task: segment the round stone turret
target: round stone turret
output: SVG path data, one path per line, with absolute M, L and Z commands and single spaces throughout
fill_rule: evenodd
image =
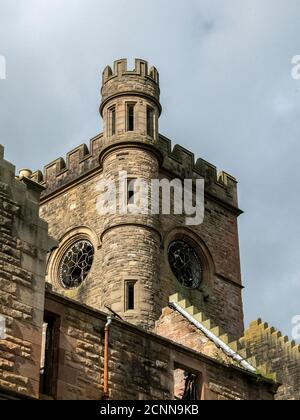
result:
M 135 70 L 128 71 L 126 59 L 115 61 L 113 72 L 109 66 L 105 69 L 103 75 L 102 100 L 100 112 L 104 120 L 104 130 L 103 147 L 100 154 L 100 159 L 103 170 L 103 178 L 114 182 L 120 197 L 122 188 L 126 190 L 127 202 L 134 197 L 132 202 L 139 203 L 137 182 L 142 180 L 150 189 L 152 179 L 158 179 L 162 158 L 157 146 L 158 140 L 158 120 L 161 113 L 159 81 L 158 71 L 154 67 L 148 72 L 148 62 L 141 60 L 136 60 Z M 103 255 L 101 291 L 103 305 L 111 308 L 120 315 L 123 319 L 151 330 L 162 312 L 159 304 L 158 261 L 160 251 L 161 237 L 159 229 L 159 217 L 150 213 L 131 213 L 129 204 L 128 212 L 123 212 L 118 201 L 115 211 L 105 217 L 102 236 L 102 249 Z M 121 173 L 126 173 L 128 177 L 124 187 L 120 186 L 119 178 Z M 129 180 L 134 186 L 130 193 Z
M 152 144 L 156 143 L 158 138 L 158 120 L 162 110 L 160 102 L 159 74 L 155 66 L 148 70 L 148 62 L 137 58 L 135 64 L 135 68 L 132 72 L 128 70 L 126 58 L 114 62 L 114 70 L 109 66 L 105 68 L 103 75 L 102 98 L 100 109 L 100 113 L 104 121 L 104 135 L 106 142 L 115 143 L 125 138 L 127 142 L 133 140 L 145 143 Z

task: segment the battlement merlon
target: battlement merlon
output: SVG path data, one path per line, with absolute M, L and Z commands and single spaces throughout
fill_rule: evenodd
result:
M 114 62 L 114 70 L 108 65 L 103 72 L 101 93 L 102 97 L 102 101 L 100 107 L 100 113 L 103 118 L 104 109 L 107 103 L 118 98 L 126 96 L 146 98 L 154 102 L 158 108 L 161 115 L 162 109 L 160 99 L 159 74 L 155 67 L 152 67 L 149 71 L 148 62 L 144 60 L 138 59 L 135 60 L 135 69 L 131 71 L 128 68 L 127 59 L 121 59 Z

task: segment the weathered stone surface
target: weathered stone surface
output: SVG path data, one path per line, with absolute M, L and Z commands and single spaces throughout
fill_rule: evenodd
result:
M 47 226 L 39 217 L 39 204 L 38 200 L 41 190 L 40 186 L 28 180 L 16 180 L 14 167 L 3 159 L 3 149 L 0 145 L 0 287 L 0 313 L 6 317 L 6 340 L 0 340 L 0 386 L 37 398 L 39 397 L 39 378 L 45 285 L 46 254 L 51 249 L 52 243 L 48 237 Z
M 170 140 L 159 134 L 158 120 L 161 112 L 158 71 L 142 60 L 137 60 L 135 71 L 128 71 L 125 60 L 118 60 L 113 70 L 108 66 L 103 73 L 102 103 L 99 111 L 104 119 L 104 132 L 91 140 L 90 147 L 82 145 L 68 153 L 66 160 L 60 158 L 46 166 L 44 174 L 38 171 L 29 178 L 15 179 L 15 168 L 3 160 L 3 148 L 0 147 L 0 313 L 6 316 L 6 339 L 0 341 L 0 386 L 10 393 L 12 400 L 18 396 L 38 398 L 44 312 L 55 317 L 51 396 L 61 400 L 96 400 L 102 398 L 103 384 L 105 313 L 96 311 L 110 308 L 131 324 L 114 319 L 111 329 L 109 344 L 109 386 L 111 399 L 170 399 L 183 392 L 182 370 L 196 372 L 201 380 L 201 399 L 224 400 L 273 399 L 277 384 L 245 371 L 232 362 L 206 337 L 168 308 L 169 296 L 178 293 L 193 307 L 206 314 L 206 322 L 235 347 L 244 330 L 237 218 L 239 214 L 236 179 L 225 173 L 217 174 L 216 168 L 178 145 L 172 149 Z M 119 212 L 108 216 L 100 215 L 97 209 L 100 182 L 106 179 L 117 180 L 120 171 L 126 171 L 130 179 L 141 178 L 149 184 L 152 179 L 205 179 L 205 220 L 201 226 L 186 227 L 185 215 L 125 215 Z M 253 329 L 242 338 L 247 351 L 258 357 L 260 364 L 269 363 L 284 382 L 276 398 L 296 398 L 299 390 L 299 349 L 277 335 L 274 343 L 263 334 Z M 182 287 L 172 273 L 168 261 L 168 244 L 177 239 L 186 240 L 195 248 L 202 260 L 203 282 L 196 291 Z M 89 240 L 94 246 L 95 254 L 91 271 L 79 288 L 66 290 L 59 280 L 60 262 L 67 249 L 78 240 Z M 135 282 L 135 310 L 126 308 L 126 281 Z M 128 103 L 135 106 L 134 131 L 128 131 Z M 153 131 L 151 137 L 147 131 L 147 111 L 150 107 L 153 113 Z M 111 107 L 116 111 L 115 134 L 111 128 Z M 54 249 L 54 242 L 49 241 L 47 222 L 59 246 Z M 46 300 L 45 304 L 45 275 L 46 255 L 48 251 Z M 151 334 L 157 320 L 156 331 L 160 336 Z
M 47 280 L 55 290 L 65 296 L 103 311 L 107 305 L 126 320 L 151 330 L 172 293 L 180 292 L 235 338 L 240 337 L 244 330 L 237 218 L 240 213 L 237 202 L 236 181 L 226 173 L 218 177 L 216 168 L 203 160 L 195 161 L 193 154 L 178 146 L 171 151 L 170 141 L 159 135 L 158 118 L 160 114 L 158 74 L 155 69 L 149 71 L 147 63 L 137 59 L 135 71 L 128 71 L 125 60 L 115 62 L 114 71 L 108 68 L 104 71 L 102 111 L 104 122 L 104 134 L 92 140 L 90 154 L 87 147 L 81 146 L 68 154 L 66 163 L 60 159 L 46 167 L 44 180 L 45 190 L 40 211 L 41 217 L 49 223 L 50 234 L 60 242 L 60 248 L 50 255 Z M 129 178 L 143 179 L 149 185 L 152 179 L 205 179 L 206 186 L 205 219 L 201 226 L 186 227 L 185 215 L 122 215 L 118 204 L 117 214 L 105 216 L 100 215 L 96 208 L 99 194 L 97 187 L 104 178 L 118 183 L 119 171 L 126 171 Z M 67 244 L 80 237 L 88 238 L 95 247 L 95 257 L 91 273 L 78 289 L 66 291 L 58 280 L 59 263 Z M 191 291 L 181 286 L 172 273 L 168 261 L 167 252 L 170 242 L 177 238 L 184 238 L 192 243 L 203 257 L 204 275 L 201 289 Z M 127 311 L 125 305 L 126 295 L 125 284 L 127 280 L 136 282 L 136 305 L 134 311 Z M 135 103 L 135 117 L 134 132 L 127 131 L 127 103 Z M 147 135 L 147 110 L 150 106 L 155 111 L 155 132 L 152 138 Z M 112 136 L 109 118 L 111 107 L 116 108 L 116 133 Z
M 270 328 L 267 323 L 263 323 L 260 319 L 252 322 L 245 332 L 243 339 L 248 350 L 254 355 L 259 364 L 269 366 L 272 371 L 276 373 L 278 382 L 282 384 L 279 389 L 276 395 L 277 400 L 300 400 L 300 346 L 283 336 L 279 331 L 274 328 Z
M 198 372 L 202 379 L 200 392 L 203 399 L 220 400 L 224 399 L 241 400 L 257 399 L 268 400 L 274 398 L 274 385 L 272 381 L 268 382 L 242 370 L 233 365 L 227 365 L 222 358 L 218 358 L 213 352 L 208 357 L 203 349 L 208 345 L 208 340 L 199 334 L 199 340 L 189 340 L 188 335 L 192 331 L 190 326 L 180 320 L 179 316 L 172 320 L 177 323 L 173 336 L 174 342 L 131 325 L 114 319 L 110 330 L 109 347 L 109 380 L 110 398 L 114 400 L 164 400 L 173 399 L 176 386 L 175 379 L 175 373 L 178 366 Z M 106 315 L 90 308 L 85 308 L 78 303 L 67 300 L 59 295 L 52 292 L 46 292 L 46 310 L 60 317 L 60 330 L 57 399 L 64 400 L 88 400 L 101 399 L 103 394 L 104 338 L 104 327 L 106 323 Z M 169 325 L 165 324 L 165 328 L 170 331 Z M 182 337 L 186 337 L 183 342 Z

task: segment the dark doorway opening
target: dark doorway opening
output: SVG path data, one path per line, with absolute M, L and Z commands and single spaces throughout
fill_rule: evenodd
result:
M 49 313 L 45 313 L 44 318 L 43 328 L 42 345 L 41 362 L 40 373 L 40 394 L 48 397 L 55 398 L 56 394 L 57 381 L 58 365 L 59 342 L 60 322 L 60 318 L 57 316 Z

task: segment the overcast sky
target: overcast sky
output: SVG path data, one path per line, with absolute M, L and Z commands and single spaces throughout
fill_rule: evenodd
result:
M 0 0 L 0 54 L 7 58 L 7 81 L 0 80 L 0 142 L 5 146 L 7 159 L 14 162 L 17 167 L 40 168 L 103 130 L 99 115 L 101 73 L 104 67 L 120 57 L 128 57 L 132 64 L 135 57 L 144 58 L 158 67 L 161 78 L 163 113 L 159 130 L 165 135 L 205 159 L 238 178 L 240 206 L 246 213 L 240 218 L 240 234 L 246 322 L 260 317 L 291 336 L 291 318 L 300 313 L 300 261 L 299 252 L 300 224 L 299 169 L 300 151 L 300 81 L 291 79 L 292 56 L 300 54 L 300 0 L 113 0 Z

